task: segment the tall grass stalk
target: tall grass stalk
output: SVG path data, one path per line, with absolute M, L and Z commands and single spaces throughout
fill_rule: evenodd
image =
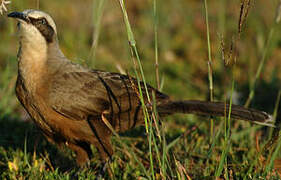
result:
M 223 150 L 219 164 L 219 165 L 215 174 L 216 177 L 219 177 L 221 174 L 224 166 L 226 166 L 226 168 L 228 163 L 227 160 L 227 155 L 231 146 L 231 141 L 230 143 L 231 137 L 230 139 L 231 134 L 230 132 L 231 128 L 231 124 L 230 123 L 231 117 L 232 101 L 235 84 L 234 77 L 232 74 L 232 83 L 231 94 L 230 98 L 229 107 L 228 112 L 229 110 L 227 117 L 225 115 L 225 138 L 224 143 Z M 226 177 L 228 177 L 228 173 L 226 170 Z
M 97 50 L 98 43 L 101 27 L 101 21 L 104 10 L 104 6 L 106 2 L 106 0 L 95 0 L 97 1 L 93 1 L 93 21 L 94 27 L 93 40 L 91 46 L 90 53 L 88 57 L 87 63 L 89 64 L 91 61 L 91 65 L 93 66 L 95 62 L 96 52 L 96 48 Z
M 140 69 L 141 73 L 141 76 L 144 83 L 145 89 L 149 103 L 150 101 L 150 99 L 146 83 L 140 60 L 137 49 L 136 44 L 129 20 L 128 17 L 127 11 L 126 10 L 125 5 L 123 0 L 119 0 L 119 1 L 123 15 L 124 21 L 126 28 L 127 33 L 133 62 L 134 64 L 134 70 L 136 77 L 138 85 L 139 95 L 140 96 L 139 98 L 141 102 L 143 112 L 144 116 L 146 133 L 148 133 L 150 136 L 149 129 L 149 125 L 148 120 L 149 122 L 149 116 L 147 108 L 145 102 L 144 103 L 144 98 L 141 86 L 141 79 L 137 70 L 138 69 Z M 135 58 L 136 58 L 138 63 L 135 62 Z
M 278 114 L 279 106 L 281 98 L 281 90 L 279 90 L 277 97 L 277 99 L 275 105 L 274 111 L 272 117 L 273 117 L 273 121 L 275 122 L 277 118 Z M 277 128 L 271 128 L 270 131 L 269 136 L 269 140 L 270 140 L 275 137 L 271 137 L 274 136 L 279 133 L 279 131 L 281 126 L 281 122 L 277 122 L 275 124 Z M 280 114 L 279 116 L 281 116 Z
M 31 164 L 30 166 L 28 159 L 27 146 L 27 132 L 25 133 L 24 148 L 24 164 L 28 166 L 28 168 L 31 168 Z
M 131 49 L 132 57 L 135 67 L 134 69 L 138 83 L 140 99 L 145 119 L 146 131 L 148 135 L 149 148 L 150 168 L 151 172 L 150 173 L 149 179 L 154 179 L 156 178 L 154 169 L 158 163 L 159 164 L 162 177 L 165 178 L 166 174 L 167 154 L 169 147 L 167 148 L 164 134 L 161 127 L 159 131 L 158 117 L 157 113 L 156 104 L 155 94 L 150 95 L 148 91 L 142 66 L 138 53 L 134 36 L 130 24 L 125 6 L 123 0 L 119 0 L 123 14 L 125 24 L 128 36 L 129 44 Z M 156 0 L 154 0 L 153 3 L 154 27 L 154 31 L 155 37 L 154 41 L 155 53 L 155 67 L 157 87 L 159 90 L 160 88 L 159 71 L 158 66 L 159 68 L 158 59 L 158 37 L 157 8 L 157 4 Z M 153 119 L 154 121 L 154 126 L 156 130 L 159 141 L 162 142 L 162 150 L 163 152 L 162 157 L 161 161 L 160 154 L 160 150 L 157 144 L 158 144 L 156 139 L 155 132 L 153 126 Z M 152 104 L 152 117 L 148 112 L 147 107 L 145 103 L 144 97 L 148 98 L 147 99 L 148 103 Z M 140 83 L 141 79 L 144 83 L 144 88 L 145 92 L 142 92 L 143 90 Z M 156 155 L 156 162 L 154 159 L 153 150 L 155 151 Z M 146 97 L 142 94 L 145 93 Z M 138 75 L 140 71 L 140 76 Z M 169 146 L 172 147 L 172 145 Z
M 256 73 L 253 81 L 250 85 L 250 92 L 248 96 L 247 100 L 245 104 L 245 107 L 249 107 L 249 106 L 251 102 L 254 97 L 255 93 L 256 84 L 265 65 L 267 60 L 268 54 L 269 49 L 272 44 L 274 34 L 276 31 L 278 27 L 277 25 L 280 23 L 281 11 L 281 1 L 279 1 L 279 3 L 276 9 L 276 14 L 274 23 L 271 27 L 268 35 L 266 40 L 266 44 L 262 53 L 262 57 L 260 62 Z
M 273 119 L 276 120 L 277 116 L 278 116 L 278 110 L 280 105 L 281 97 L 281 88 L 278 92 L 277 98 L 274 110 L 273 115 Z M 279 114 L 280 117 L 281 115 L 281 114 Z
M 211 50 L 210 37 L 209 26 L 208 9 L 207 0 L 204 0 L 205 12 L 205 16 L 207 32 L 207 36 L 208 52 L 208 71 L 209 85 L 210 97 L 210 101 L 212 102 L 214 98 L 213 97 L 213 82 L 212 69 L 212 65 Z M 212 117 L 210 121 L 210 125 L 211 141 L 212 141 L 214 137 L 214 121 Z
M 152 125 L 152 121 L 149 121 L 149 129 L 150 127 L 149 134 L 149 138 L 148 136 L 149 140 L 149 152 L 150 162 L 150 166 L 152 178 L 153 180 L 155 179 L 154 168 L 153 156 L 152 149 L 152 137 L 154 137 L 153 132 Z
M 159 70 L 158 47 L 158 19 L 157 4 L 157 0 L 153 0 L 153 9 L 154 27 L 154 39 L 155 57 L 155 68 L 156 86 L 159 91 L 161 87 L 160 83 Z M 153 96 L 153 107 L 154 113 L 151 115 L 153 115 L 153 119 L 155 122 L 154 124 L 156 125 L 157 135 L 160 141 L 161 141 L 161 135 L 158 127 L 158 123 L 155 121 L 158 120 L 157 113 L 156 105 L 156 101 L 155 96 Z M 152 94 L 154 95 L 156 94 Z
M 126 10 L 125 5 L 123 0 L 119 0 L 120 5 L 122 10 L 124 20 L 127 32 L 129 44 L 131 49 L 132 56 L 132 60 L 133 60 L 135 65 L 136 65 L 135 60 L 136 57 L 137 61 L 137 65 L 139 66 L 135 66 L 134 70 L 138 82 L 138 86 L 139 90 L 140 98 L 142 104 L 143 112 L 145 116 L 145 123 L 146 131 L 148 134 L 148 124 L 147 120 L 149 119 L 147 108 L 143 98 L 144 98 L 140 82 L 142 80 L 144 84 L 146 96 L 149 103 L 151 102 L 150 97 L 147 86 L 143 70 L 139 55 L 138 54 L 136 43 L 132 30 L 128 17 L 127 11 Z M 141 76 L 141 78 L 139 77 L 137 69 L 139 69 Z
M 266 45 L 263 52 L 261 61 L 260 62 L 256 73 L 254 79 L 250 85 L 250 92 L 248 96 L 247 100 L 245 104 L 245 107 L 249 107 L 250 104 L 254 96 L 256 85 L 257 82 L 259 78 L 265 64 L 267 59 L 266 59 L 268 54 L 268 50 L 271 44 L 272 38 L 275 31 L 275 27 L 272 27 L 268 35 Z
M 152 121 L 147 109 L 144 98 L 144 95 L 142 91 L 141 80 L 143 81 L 145 90 L 145 94 L 148 102 L 149 103 L 153 105 L 155 106 L 155 100 L 151 103 L 150 94 L 149 94 L 142 66 L 138 52 L 135 39 L 132 30 L 128 17 L 124 2 L 123 0 L 119 0 L 120 5 L 122 10 L 124 20 L 126 27 L 128 38 L 129 43 L 132 55 L 132 59 L 134 63 L 135 64 L 134 69 L 138 84 L 139 93 L 143 111 L 145 123 L 146 131 L 148 134 L 149 148 L 150 166 L 151 172 L 149 177 L 147 178 L 155 180 L 154 165 L 152 149 L 152 141 L 156 142 L 155 141 L 154 139 L 155 139 L 153 130 L 152 125 Z M 141 79 L 139 76 L 138 69 L 140 71 Z M 157 147 L 158 146 L 155 146 L 157 150 L 155 151 L 159 151 Z M 135 59 L 136 57 L 137 62 L 136 64 Z M 157 44 L 157 38 L 156 40 L 155 44 L 156 42 Z M 157 123 L 155 123 L 156 125 L 157 127 Z
M 154 40 L 155 56 L 155 65 L 156 81 L 156 85 L 158 86 L 156 86 L 159 91 L 160 87 L 160 83 L 159 70 L 158 48 L 158 21 L 157 4 L 157 0 L 153 0 L 153 7 L 154 23 Z
M 161 130 L 161 134 L 163 138 L 162 139 L 162 150 L 161 165 L 161 170 L 164 177 L 166 174 L 167 166 L 166 167 L 167 155 L 166 157 L 167 153 L 166 155 L 167 151 L 167 144 L 165 136 L 163 129 L 162 127 Z M 168 166 L 169 164 L 167 163 Z
M 225 136 L 226 140 L 230 138 L 231 123 L 230 122 L 231 118 L 231 114 L 232 102 L 233 94 L 235 86 L 234 75 L 232 75 L 232 86 L 230 99 L 229 106 L 229 111 L 227 121 L 227 127 L 225 129 Z

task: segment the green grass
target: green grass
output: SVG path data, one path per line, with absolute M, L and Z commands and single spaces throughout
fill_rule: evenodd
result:
M 40 9 L 49 12 L 56 21 L 61 48 L 68 58 L 75 62 L 85 64 L 94 68 L 117 72 L 121 70 L 160 89 L 175 99 L 213 99 L 252 107 L 272 113 L 280 125 L 281 115 L 280 105 L 281 65 L 281 42 L 280 23 L 276 21 L 277 0 L 267 2 L 259 1 L 251 2 L 249 13 L 243 21 L 240 32 L 240 3 L 234 0 L 206 1 L 193 1 L 177 0 L 125 1 L 87 0 L 82 3 L 74 0 L 48 1 L 14 1 L 8 6 L 9 11 L 40 7 Z M 277 171 L 281 172 L 275 160 L 280 160 L 281 155 L 280 150 L 279 129 L 275 130 L 241 121 L 234 121 L 228 116 L 224 118 L 214 118 L 210 126 L 210 117 L 199 117 L 191 115 L 175 115 L 164 119 L 160 126 L 154 104 L 152 117 L 146 112 L 146 125 L 113 137 L 115 154 L 110 165 L 116 179 L 134 179 L 142 177 L 146 179 L 214 179 L 218 177 L 228 179 L 261 179 L 266 178 L 279 179 Z M 91 167 L 79 169 L 75 166 L 74 153 L 67 149 L 58 149 L 46 141 L 34 126 L 16 99 L 14 89 L 17 72 L 16 54 L 18 46 L 15 22 L 0 15 L 0 179 L 94 179 L 98 173 L 101 166 L 97 151 L 93 146 L 94 157 L 91 161 Z M 58 11 L 62 8 L 68 11 Z M 231 62 L 226 67 L 225 62 Z M 236 62 L 231 61 L 236 57 Z M 153 95 L 150 100 L 155 100 Z M 144 95 L 148 92 L 140 92 Z

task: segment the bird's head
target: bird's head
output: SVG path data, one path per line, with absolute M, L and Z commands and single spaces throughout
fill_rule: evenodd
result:
M 15 18 L 18 20 L 18 27 L 20 35 L 22 39 L 22 40 L 31 41 L 38 43 L 42 43 L 44 42 L 48 44 L 53 42 L 57 40 L 57 35 L 56 26 L 54 21 L 51 17 L 51 16 L 44 12 L 37 10 L 26 10 L 22 12 L 13 12 L 8 14 L 8 17 Z

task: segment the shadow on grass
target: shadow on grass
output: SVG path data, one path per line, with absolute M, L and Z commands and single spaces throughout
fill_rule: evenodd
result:
M 278 92 L 281 88 L 281 82 L 278 78 L 274 76 L 270 82 L 267 82 L 263 80 L 260 80 L 257 84 L 255 90 L 255 96 L 252 101 L 251 106 L 251 108 L 255 108 L 269 113 L 273 113 L 274 108 L 276 101 L 277 95 L 278 97 Z M 240 100 L 242 102 L 246 102 L 246 100 L 250 92 L 249 91 L 249 86 L 248 84 L 244 84 L 239 88 L 240 92 L 242 92 Z
M 22 153 L 26 153 L 30 164 L 32 164 L 32 157 L 35 153 L 37 158 L 45 159 L 48 155 L 50 160 L 51 165 L 47 163 L 50 169 L 52 168 L 57 169 L 57 167 L 60 172 L 64 172 L 76 168 L 75 162 L 71 156 L 71 152 L 66 149 L 60 150 L 54 145 L 49 143 L 42 134 L 35 126 L 32 122 L 21 121 L 18 119 L 13 119 L 8 116 L 0 118 L 0 172 L 8 168 L 8 161 L 13 161 L 13 156 L 17 151 L 21 151 Z

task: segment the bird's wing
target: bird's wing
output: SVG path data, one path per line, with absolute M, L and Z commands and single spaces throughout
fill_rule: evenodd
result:
M 75 72 L 66 72 L 56 76 L 52 82 L 49 89 L 49 96 L 48 98 L 49 104 L 54 110 L 62 115 L 75 120 L 85 120 L 89 115 L 94 116 L 100 116 L 103 112 L 108 111 L 109 113 L 116 114 L 130 111 L 140 105 L 138 90 L 137 92 L 138 87 L 136 79 L 118 73 L 114 73 L 92 70 L 91 71 Z M 169 97 L 157 91 L 148 85 L 148 90 L 150 93 L 155 90 L 157 100 L 166 99 Z M 142 82 L 141 86 L 144 86 Z

